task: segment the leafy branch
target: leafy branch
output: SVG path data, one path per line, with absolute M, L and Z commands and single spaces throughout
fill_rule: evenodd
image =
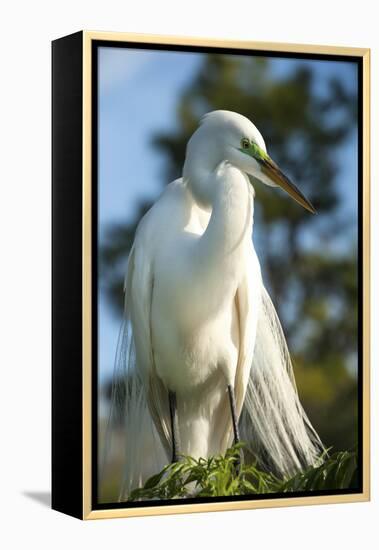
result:
M 240 443 L 228 449 L 224 455 L 219 455 L 208 458 L 195 459 L 189 456 L 182 456 L 180 462 L 167 465 L 163 470 L 149 478 L 143 487 L 133 490 L 128 501 L 136 501 L 199 497 L 208 497 L 282 493 L 353 488 L 357 486 L 357 458 L 355 452 L 346 451 L 334 453 L 316 466 L 310 467 L 290 478 L 281 479 L 271 473 L 265 472 L 258 469 L 256 464 L 244 464 L 241 460 L 241 449 L 245 444 Z

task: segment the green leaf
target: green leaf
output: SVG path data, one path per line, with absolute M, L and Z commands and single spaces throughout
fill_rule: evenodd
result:
M 180 462 L 168 465 L 161 471 L 148 479 L 144 487 L 134 490 L 129 497 L 130 501 L 141 500 L 187 498 L 191 496 L 205 497 L 276 493 L 286 493 L 306 491 L 340 489 L 347 488 L 356 483 L 357 473 L 357 464 L 356 453 L 346 451 L 333 454 L 329 456 L 325 454 L 315 467 L 309 467 L 290 478 L 281 479 L 269 472 L 263 472 L 256 467 L 257 462 L 254 458 L 252 463 L 246 464 L 241 461 L 241 453 L 243 443 L 229 448 L 224 455 L 218 455 L 206 459 L 183 456 Z M 240 462 L 238 471 L 236 467 L 237 461 Z

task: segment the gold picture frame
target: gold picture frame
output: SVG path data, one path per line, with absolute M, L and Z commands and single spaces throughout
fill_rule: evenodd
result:
M 370 497 L 370 263 L 370 49 L 362 48 L 246 41 L 232 41 L 213 39 L 90 31 L 84 31 L 53 42 L 53 196 L 53 211 L 54 217 L 53 226 L 55 282 L 53 288 L 53 354 L 53 508 L 83 519 L 94 519 L 233 510 L 368 501 Z M 93 471 L 96 467 L 92 434 L 93 425 L 92 306 L 93 273 L 92 269 L 93 239 L 92 201 L 93 185 L 92 177 L 93 165 L 92 121 L 93 111 L 93 76 L 92 55 L 94 43 L 100 44 L 104 42 L 142 44 L 218 49 L 260 51 L 319 56 L 343 56 L 360 60 L 362 68 L 362 107 L 361 120 L 362 144 L 362 256 L 363 284 L 362 349 L 363 358 L 362 371 L 362 491 L 358 493 L 329 495 L 301 496 L 252 500 L 161 505 L 96 509 L 92 501 Z M 67 158 L 62 152 L 67 136 L 78 129 L 82 130 L 75 147 L 81 142 L 79 167 L 74 176 L 75 194 L 79 202 L 72 237 L 79 241 L 76 259 L 81 258 L 81 273 L 76 272 L 74 284 L 81 285 L 76 294 L 81 296 L 75 326 L 65 330 L 76 330 L 75 337 L 82 345 L 67 355 L 65 345 L 60 342 L 63 320 L 56 319 L 64 306 L 59 293 L 64 293 L 65 277 L 59 275 L 64 260 L 59 256 L 61 247 L 64 202 L 74 199 L 64 197 L 65 191 L 60 189 L 61 182 L 71 177 L 64 165 Z M 64 80 L 70 79 L 74 71 L 76 75 L 81 74 L 81 82 L 74 82 L 81 90 L 81 110 L 73 127 L 62 129 L 62 121 L 73 102 L 79 102 L 74 87 L 67 92 L 69 104 L 67 108 L 60 97 Z M 75 411 L 69 421 L 65 416 L 66 401 L 60 396 L 74 387 Z M 74 434 L 67 435 L 66 428 L 76 417 L 79 423 Z M 76 456 L 68 466 L 64 449 Z M 69 368 L 70 381 L 62 380 L 63 368 Z M 77 270 L 77 262 L 67 265 L 67 269 Z M 62 472 L 73 472 L 70 482 Z M 74 64 L 77 68 L 67 67 L 68 63 Z M 72 313 L 65 312 L 66 317 Z

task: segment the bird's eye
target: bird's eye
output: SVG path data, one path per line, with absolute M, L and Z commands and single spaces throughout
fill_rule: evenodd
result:
M 243 138 L 241 141 L 241 145 L 243 149 L 248 149 L 250 147 L 250 143 L 248 139 L 247 138 Z

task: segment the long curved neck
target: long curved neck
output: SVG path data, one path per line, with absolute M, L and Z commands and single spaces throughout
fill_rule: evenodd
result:
M 221 300 L 221 295 L 234 292 L 246 269 L 245 258 L 245 252 L 251 244 L 253 217 L 253 193 L 246 175 L 228 163 L 223 162 L 212 171 L 208 171 L 197 164 L 196 172 L 190 175 L 191 179 L 190 186 L 194 191 L 195 200 L 197 191 L 202 183 L 203 188 L 212 189 L 212 213 L 207 227 L 197 244 L 196 258 L 200 271 L 200 277 L 203 283 L 207 280 L 215 290 Z M 201 182 L 199 178 L 208 178 L 205 180 Z
M 235 262 L 235 257 L 241 255 L 241 249 L 251 240 L 253 217 L 253 201 L 249 183 L 246 176 L 233 166 L 225 164 L 219 168 L 215 176 L 215 193 L 210 220 L 208 226 L 201 239 L 200 245 L 204 250 L 208 259 L 220 262 Z

